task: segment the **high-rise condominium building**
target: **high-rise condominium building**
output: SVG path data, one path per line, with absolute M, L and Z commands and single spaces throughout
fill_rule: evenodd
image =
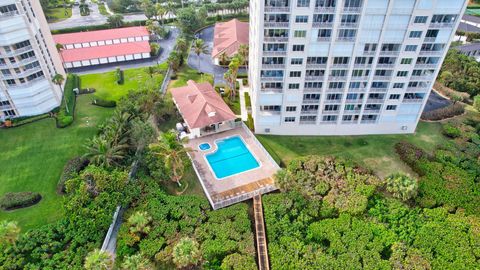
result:
M 4 119 L 13 117 L 33 115 L 47 112 L 60 105 L 62 95 L 61 88 L 52 82 L 52 78 L 56 73 L 66 76 L 41 7 L 38 0 L 0 0 L 0 118 Z
M 304 135 L 345 135 L 368 134 L 409 133 L 414 132 L 435 80 L 461 17 L 467 4 L 465 0 L 258 0 L 250 2 L 250 42 L 249 73 L 252 98 L 252 109 L 256 133 Z

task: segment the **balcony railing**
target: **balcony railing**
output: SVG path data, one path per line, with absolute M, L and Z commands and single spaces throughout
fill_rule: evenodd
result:
M 16 63 L 10 63 L 10 66 L 14 68 L 21 67 L 31 63 L 37 60 L 38 59 L 34 56 L 23 60 L 15 62 Z M 0 68 L 2 66 L 7 67 L 7 64 L 0 64 Z
M 371 88 L 371 91 L 374 92 L 385 92 L 389 89 L 385 87 L 381 88 Z
M 392 75 L 374 75 L 373 78 L 373 80 L 390 80 L 392 77 Z
M 376 54 L 376 51 L 363 51 L 363 55 L 368 56 L 372 56 Z
M 342 120 L 342 124 L 354 124 L 358 123 L 358 120 Z
M 300 120 L 299 124 L 302 125 L 309 125 L 316 124 L 316 121 L 304 121 Z
M 291 8 L 289 7 L 281 7 L 269 6 L 265 6 L 264 11 L 267 12 L 290 12 Z
M 433 78 L 433 74 L 431 75 L 424 75 L 418 76 L 412 75 L 411 79 L 418 80 L 432 80 Z
M 331 13 L 335 12 L 335 7 L 315 7 L 314 10 L 314 12 L 319 13 Z
M 401 102 L 406 103 L 422 103 L 423 101 L 423 99 L 403 99 L 403 101 Z
M 322 88 L 315 88 L 307 87 L 303 89 L 305 90 L 303 91 L 308 92 L 322 92 Z
M 261 91 L 262 93 L 267 94 L 272 93 L 276 94 L 283 93 L 283 89 L 275 88 L 262 88 Z
M 9 18 L 20 14 L 20 13 L 17 9 L 16 11 L 12 11 L 3 13 L 0 13 L 0 20 Z
M 436 38 L 437 37 L 425 37 L 424 40 L 424 42 L 435 42 Z
M 331 37 L 317 37 L 317 41 L 320 42 L 329 42 L 331 39 Z
M 358 27 L 358 24 L 360 23 L 356 22 L 341 22 L 340 25 L 340 27 L 354 28 Z
M 263 51 L 263 54 L 266 56 L 283 56 L 287 54 L 287 51 Z
M 283 81 L 284 78 L 282 77 L 261 77 L 261 81 Z
M 264 41 L 267 42 L 288 42 L 288 37 L 264 37 Z
M 430 24 L 430 28 L 450 28 L 454 26 L 454 22 L 431 22 Z
M 280 115 L 281 113 L 281 111 L 270 111 L 262 110 L 259 112 L 263 115 Z
M 13 85 L 9 85 L 8 88 L 11 89 L 23 88 L 31 86 L 39 81 L 46 79 L 44 75 L 41 76 L 27 82 L 26 83 Z
M 361 123 L 364 124 L 374 124 L 378 121 L 376 120 L 361 120 Z
M 264 22 L 264 27 L 268 28 L 269 27 L 273 27 L 288 28 L 289 26 L 289 22 Z
M 349 103 L 355 103 L 353 104 L 363 103 L 363 99 L 348 99 L 344 102 Z M 353 109 L 352 111 L 354 111 Z
M 371 64 L 366 64 L 368 63 L 364 64 L 363 63 L 361 64 L 356 64 L 358 63 L 354 64 L 354 68 L 369 68 L 373 65 Z
M 347 78 L 347 76 L 333 76 L 331 75 L 327 78 L 331 81 L 339 81 L 346 80 Z
M 320 99 L 303 99 L 303 100 L 302 102 L 306 104 L 315 104 L 320 102 Z
M 356 39 L 356 37 L 337 37 L 336 41 L 341 42 L 354 42 Z
M 356 13 L 361 12 L 362 7 L 344 7 L 343 10 L 344 13 Z
M 273 69 L 281 69 L 285 68 L 285 64 L 262 64 L 262 68 Z
M 340 110 L 339 109 L 335 110 L 324 110 L 326 109 L 322 110 L 322 113 L 327 114 L 339 114 L 340 112 Z
M 325 64 L 319 64 L 311 63 L 307 63 L 306 66 L 306 68 L 326 68 L 327 65 Z
M 369 79 L 369 76 L 355 76 L 350 78 L 352 79 L 350 80 L 355 81 L 364 81 Z
M 443 50 L 439 50 L 441 51 L 420 51 L 419 55 L 441 55 L 443 54 Z
M 355 114 L 360 113 L 361 109 L 355 109 L 353 110 L 345 110 L 344 113 L 347 114 Z
M 316 27 L 314 28 L 321 27 L 331 27 L 333 26 L 333 22 L 313 22 L 312 25 L 312 27 Z
M 343 92 L 345 89 L 345 87 L 341 87 L 343 88 L 327 88 L 326 91 L 329 92 Z
M 331 67 L 334 68 L 348 68 L 349 66 L 349 64 L 332 64 Z
M 426 87 L 407 87 L 406 91 L 409 92 L 426 92 L 430 89 L 429 88 L 425 86 Z
M 436 68 L 438 64 L 415 64 L 415 68 Z
M 303 110 L 302 109 L 301 114 L 317 114 L 318 112 L 318 110 Z
M 368 98 L 367 101 L 367 103 L 383 103 L 384 101 L 384 99 L 378 99 L 372 98 Z
M 18 55 L 31 50 L 33 49 L 31 45 L 30 46 L 26 46 L 15 50 L 13 50 L 9 52 L 4 53 L 5 56 L 13 56 Z
M 324 78 L 324 76 L 305 76 L 305 80 L 308 81 L 323 80 Z
M 337 99 L 329 100 L 328 99 L 323 102 L 325 103 L 330 103 L 328 104 L 336 103 L 340 104 L 342 100 L 341 99 Z
M 398 51 L 382 51 L 381 50 L 380 55 L 392 56 L 395 56 L 400 54 L 400 53 L 399 49 Z
M 373 114 L 380 113 L 380 109 L 366 109 L 365 108 L 364 113 L 370 114 L 373 113 Z
M 377 64 L 377 66 L 375 67 L 380 68 L 394 68 L 395 64 L 394 63 L 388 64 L 383 63 L 381 64 Z

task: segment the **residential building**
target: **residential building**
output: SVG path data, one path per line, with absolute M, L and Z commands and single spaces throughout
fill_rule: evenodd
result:
M 218 65 L 220 64 L 221 55 L 224 54 L 229 58 L 233 57 L 237 53 L 240 46 L 244 44 L 248 46 L 249 40 L 249 22 L 242 22 L 237 19 L 234 19 L 227 22 L 216 23 L 214 30 L 214 42 L 212 52 L 211 54 L 215 64 Z
M 65 68 L 72 68 L 119 62 L 134 60 L 145 59 L 151 57 L 150 53 L 151 49 L 149 43 L 150 35 L 146 27 L 142 26 L 130 27 L 104 30 L 80 32 L 54 35 L 53 37 L 55 42 L 62 45 L 61 54 L 61 58 Z
M 41 7 L 39 1 L 27 0 L 1 0 L 0 5 L 0 114 L 1 119 L 40 114 L 47 112 L 59 106 L 62 98 L 62 88 L 52 82 L 52 78 L 56 73 L 66 76 Z
M 472 44 L 468 44 L 456 47 L 462 54 L 464 54 L 468 56 L 474 57 L 477 62 L 480 62 L 480 43 L 470 43 Z
M 256 132 L 262 134 L 299 135 L 346 135 L 410 133 L 414 132 L 434 82 L 467 4 L 465 0 L 264 0 L 250 2 L 250 38 L 249 75 L 252 109 Z

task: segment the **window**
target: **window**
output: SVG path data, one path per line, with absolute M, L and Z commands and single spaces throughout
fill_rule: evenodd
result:
M 301 110 L 301 112 L 314 112 L 318 111 L 319 105 L 302 105 Z
M 318 33 L 318 37 L 321 38 L 327 38 L 331 37 L 332 30 L 330 29 L 319 29 Z
M 306 89 L 321 89 L 323 85 L 323 83 L 321 82 L 305 82 L 304 87 Z
M 400 99 L 400 94 L 391 94 L 389 98 L 389 99 L 393 100 L 397 100 Z
M 396 110 L 397 105 L 387 105 L 386 108 L 386 110 L 392 111 Z
M 342 94 L 337 93 L 335 94 L 327 94 L 327 100 L 341 100 L 342 96 Z
M 288 85 L 288 89 L 293 90 L 298 90 L 300 86 L 301 85 L 297 83 L 293 83 Z
M 309 7 L 310 3 L 310 0 L 297 0 L 297 7 Z
M 406 45 L 405 50 L 406 51 L 415 52 L 417 49 L 417 45 Z
M 336 5 L 336 0 L 316 0 L 315 7 L 335 7 Z
M 322 120 L 325 122 L 333 122 L 337 120 L 337 116 L 335 115 L 327 115 L 323 116 Z
M 409 35 L 409 38 L 421 38 L 422 34 L 422 31 L 411 31 Z
M 355 38 L 356 34 L 356 30 L 354 29 L 340 29 L 338 32 L 338 38 L 342 40 L 342 39 L 347 40 L 353 40 Z
M 295 122 L 295 117 L 285 117 L 284 122 Z
M 317 118 L 317 116 L 307 115 L 309 116 L 300 116 L 300 122 L 308 122 L 314 124 Z
M 279 105 L 263 105 L 265 106 L 260 106 L 260 110 L 263 111 L 281 111 L 281 106 Z
M 286 111 L 289 112 L 295 112 L 297 107 L 295 106 L 286 106 Z
M 290 77 L 301 77 L 301 71 L 291 71 L 290 73 Z
M 285 43 L 279 43 L 281 44 L 273 43 L 267 43 L 263 44 L 263 51 L 286 51 L 287 46 L 286 45 Z
M 438 15 L 433 15 L 432 20 L 431 18 L 431 23 L 452 23 L 456 21 L 457 15 L 451 14 L 440 14 Z
M 328 59 L 327 57 L 307 57 L 307 64 L 315 64 L 319 65 L 326 64 Z
M 357 115 L 344 115 L 343 117 L 343 121 L 357 121 L 359 116 Z
M 305 45 L 293 45 L 293 51 L 304 51 Z
M 408 71 L 398 71 L 397 73 L 397 77 L 404 77 L 408 76 Z
M 338 65 L 336 64 L 340 65 L 344 65 L 349 63 L 349 57 L 334 57 L 333 62 L 333 64 Z
M 330 82 L 329 85 L 329 89 L 343 89 L 345 84 L 344 82 Z
M 285 64 L 285 58 L 283 57 L 263 57 L 262 62 L 262 64 L 271 65 L 276 65 L 281 64 L 279 65 Z
M 401 60 L 401 64 L 411 64 L 413 60 L 412 58 L 402 58 Z
M 398 89 L 402 89 L 404 87 L 404 83 L 394 83 L 393 86 L 393 88 Z
M 325 105 L 324 110 L 325 111 L 338 111 L 339 109 L 339 105 L 335 104 L 336 105 Z
M 291 65 L 302 65 L 303 63 L 303 58 L 292 58 L 291 61 Z
M 414 23 L 421 24 L 423 24 L 427 22 L 428 16 L 416 16 L 414 20 Z
M 355 108 L 355 104 L 346 104 L 344 108 L 346 109 L 344 110 L 354 110 Z
M 300 15 L 302 16 L 296 16 L 295 21 L 297 23 L 307 23 L 308 21 L 308 16 L 304 15 Z
M 294 37 L 297 38 L 305 38 L 306 36 L 306 30 L 295 30 L 294 33 Z
M 363 0 L 345 0 L 344 2 L 344 6 L 345 8 L 354 7 L 361 7 Z
M 283 72 L 285 71 L 281 70 L 262 70 L 261 73 L 261 77 L 264 78 L 270 77 L 271 78 L 282 78 L 284 73 Z
M 303 96 L 303 100 L 311 100 L 316 101 L 320 100 L 320 94 L 304 94 Z

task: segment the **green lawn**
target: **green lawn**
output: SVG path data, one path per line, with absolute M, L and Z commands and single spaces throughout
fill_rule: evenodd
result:
M 39 204 L 27 208 L 6 212 L 0 210 L 0 220 L 17 220 L 23 231 L 56 221 L 62 216 L 61 205 L 62 197 L 56 194 L 56 186 L 65 163 L 71 158 L 84 153 L 84 144 L 87 139 L 93 137 L 97 131 L 96 126 L 107 118 L 113 110 L 91 105 L 91 95 L 82 95 L 77 100 L 75 123 L 64 129 L 55 128 L 55 120 L 50 118 L 16 128 L 5 130 L 0 130 L 1 151 L 0 162 L 2 168 L 0 172 L 0 196 L 7 192 L 32 191 L 40 192 L 43 198 Z
M 115 71 L 94 74 L 80 75 L 81 88 L 95 88 L 96 90 L 95 95 L 102 99 L 118 101 L 123 96 L 127 94 L 131 90 L 136 90 L 141 87 L 143 82 L 153 80 L 154 85 L 160 87 L 161 84 L 164 78 L 164 73 L 156 73 L 151 79 L 145 68 L 136 68 L 124 70 L 124 83 L 121 85 L 117 84 L 115 77 Z M 164 72 L 167 68 L 166 64 L 160 64 L 158 70 Z
M 181 87 L 187 85 L 187 80 L 192 80 L 196 82 L 210 82 L 213 86 L 213 75 L 207 73 L 201 74 L 198 73 L 196 69 L 193 69 L 185 65 L 177 72 L 177 79 L 175 80 L 171 80 L 170 85 L 169 83 L 169 88 Z
M 67 8 L 65 9 L 62 7 L 58 8 L 49 8 L 45 15 L 49 23 L 61 21 L 71 17 L 72 15 L 72 10 L 71 8 Z
M 394 144 L 402 140 L 405 140 L 415 144 L 431 152 L 438 145 L 448 141 L 441 133 L 441 124 L 437 123 L 428 123 L 420 122 L 414 135 L 379 135 L 357 136 L 320 136 L 316 137 L 308 136 L 284 136 L 262 135 L 257 136 L 258 138 L 276 161 L 282 161 L 285 165 L 290 160 L 298 156 L 311 155 L 330 155 L 348 158 L 359 164 L 374 170 L 381 177 L 385 177 L 394 172 L 401 171 L 411 174 L 413 174 L 409 167 L 402 162 L 394 151 Z

